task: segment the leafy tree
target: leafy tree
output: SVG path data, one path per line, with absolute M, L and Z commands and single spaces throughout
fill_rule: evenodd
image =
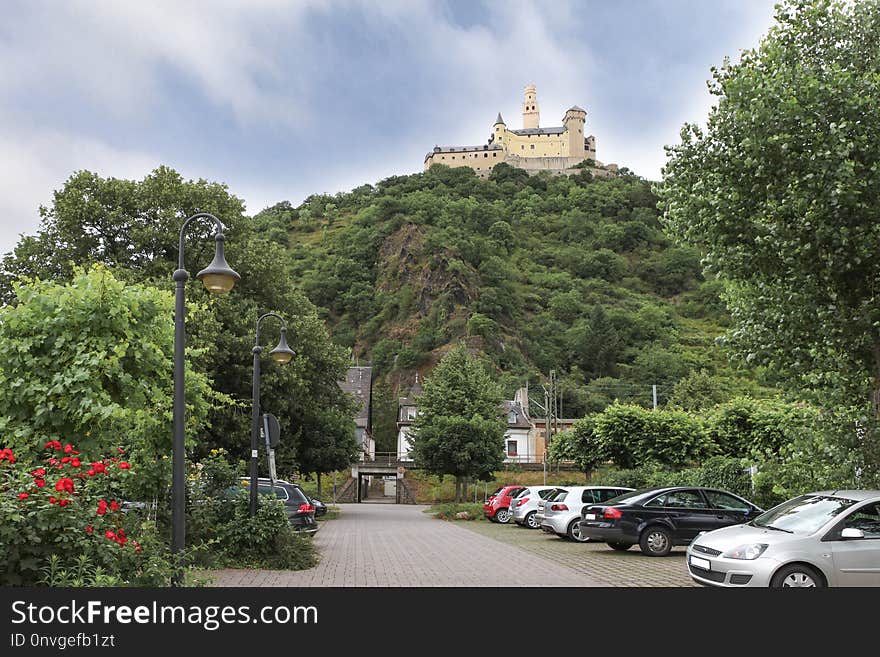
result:
M 419 413 L 413 428 L 411 443 L 414 460 L 430 474 L 454 476 L 456 481 L 456 503 L 462 500 L 462 485 L 467 478 L 490 479 L 503 462 L 503 438 L 505 426 L 499 415 L 501 392 L 484 365 L 470 354 L 464 344 L 459 344 L 444 357 L 423 384 L 423 393 L 419 401 Z
M 595 433 L 595 426 L 593 417 L 585 417 L 573 423 L 572 427 L 556 436 L 549 447 L 549 456 L 554 461 L 567 460 L 574 461 L 577 465 L 588 477 L 595 468 L 608 460 L 603 444 Z
M 757 49 L 743 51 L 740 62 L 727 61 L 713 73 L 710 89 L 719 102 L 710 112 L 706 130 L 687 123 L 681 131 L 681 143 L 669 149 L 660 195 L 666 228 L 677 238 L 704 251 L 709 271 L 726 281 L 726 297 L 735 322 L 729 342 L 748 362 L 765 364 L 840 401 L 856 398 L 880 403 L 880 224 L 876 221 L 880 208 L 880 105 L 880 51 L 875 40 L 880 26 L 880 2 L 845 3 L 834 0 L 789 0 L 777 6 L 775 23 Z
M 596 415 L 594 421 L 594 432 L 604 451 L 618 467 L 629 468 L 650 463 L 655 463 L 668 466 L 682 466 L 699 460 L 710 453 L 711 447 L 701 422 L 686 412 L 675 410 L 649 410 L 638 406 L 615 403 Z
M 689 411 L 706 410 L 729 399 L 730 393 L 727 382 L 711 374 L 705 370 L 693 371 L 687 376 L 676 382 L 667 404 L 672 407 L 676 407 Z
M 15 285 L 15 303 L 0 310 L 0 435 L 23 458 L 39 456 L 48 440 L 75 444 L 86 453 L 113 454 L 122 446 L 139 464 L 141 490 L 130 492 L 151 497 L 159 494 L 170 473 L 170 461 L 159 457 L 171 454 L 173 391 L 170 382 L 173 365 L 173 293 L 125 283 L 115 279 L 105 267 L 96 265 L 87 271 L 75 271 L 73 281 L 65 284 L 48 281 Z M 204 373 L 192 370 L 192 359 L 187 358 L 187 436 L 190 448 L 206 421 L 210 404 L 226 398 L 214 394 Z M 194 317 L 203 312 L 193 306 Z
M 231 294 L 215 298 L 191 280 L 186 296 L 204 310 L 187 323 L 189 346 L 212 345 L 192 353 L 196 364 L 213 380 L 215 389 L 230 396 L 237 404 L 212 408 L 209 426 L 202 426 L 196 449 L 201 455 L 216 447 L 226 447 L 233 458 L 248 456 L 250 445 L 250 410 L 253 344 L 256 318 L 270 310 L 288 319 L 288 341 L 298 356 L 285 368 L 264 364 L 260 393 L 264 408 L 277 416 L 282 426 L 282 445 L 278 453 L 279 467 L 295 469 L 298 452 L 306 468 L 337 467 L 338 454 L 355 451 L 350 402 L 335 383 L 343 378 L 349 361 L 349 351 L 332 344 L 326 327 L 309 301 L 296 287 L 288 250 L 270 239 L 290 218 L 283 204 L 266 211 L 258 221 L 244 217 L 242 201 L 229 193 L 226 186 L 201 180 L 188 182 L 173 170 L 162 166 L 139 181 L 104 178 L 84 170 L 73 174 L 62 189 L 55 192 L 51 207 L 41 208 L 42 222 L 37 236 L 24 238 L 3 263 L 2 285 L 8 290 L 23 275 L 61 282 L 71 279 L 74 263 L 103 263 L 120 279 L 173 290 L 170 274 L 177 266 L 179 229 L 184 219 L 198 211 L 212 212 L 226 224 L 226 252 L 228 261 L 243 276 Z M 213 255 L 212 223 L 196 222 L 186 236 L 185 265 L 192 275 L 208 263 Z M 274 346 L 280 326 L 267 321 L 262 335 L 263 345 Z M 315 213 L 327 211 L 328 199 L 311 198 L 310 206 Z M 342 442 L 331 448 L 317 449 L 331 437 Z M 350 432 L 340 431 L 347 420 Z M 329 454 L 326 462 L 316 454 Z M 166 316 L 170 331 L 172 314 Z

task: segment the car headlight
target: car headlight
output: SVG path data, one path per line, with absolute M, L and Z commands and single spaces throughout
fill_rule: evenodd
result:
M 758 558 L 767 548 L 769 544 L 759 543 L 751 543 L 738 546 L 722 554 L 722 557 L 727 558 L 745 560 L 753 560 Z

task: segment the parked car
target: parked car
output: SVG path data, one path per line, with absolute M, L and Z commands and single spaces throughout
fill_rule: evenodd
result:
M 880 586 L 880 491 L 841 491 L 811 492 L 781 504 L 745 524 L 716 530 L 699 535 L 686 551 L 689 574 L 696 582 L 723 587 L 781 587 Z
M 557 494 L 563 488 L 556 486 L 551 486 L 543 485 L 541 486 L 531 486 L 523 489 L 513 501 L 511 506 L 512 518 L 516 524 L 534 529 L 540 528 L 536 515 L 539 502 Z
M 311 533 L 317 532 L 318 528 L 315 518 L 315 506 L 299 485 L 282 480 L 275 480 L 275 486 L 273 491 L 270 478 L 258 478 L 258 495 L 274 495 L 283 501 L 286 513 L 291 524 L 296 530 Z M 250 478 L 241 478 L 241 486 L 250 487 Z
M 484 516 L 491 521 L 505 524 L 509 522 L 511 517 L 510 507 L 512 500 L 526 487 L 519 485 L 507 485 L 499 488 L 489 496 L 483 506 Z
M 319 517 L 325 515 L 328 510 L 327 505 L 317 498 L 310 498 L 311 502 L 315 509 L 315 517 Z
M 585 506 L 580 524 L 580 535 L 606 543 L 615 550 L 627 550 L 637 543 L 644 554 L 651 556 L 666 556 L 674 546 L 687 545 L 701 532 L 744 523 L 756 517 L 764 511 L 754 504 L 728 491 L 698 487 L 668 487 L 636 490 L 603 505 Z
M 632 490 L 631 488 L 599 486 L 575 486 L 562 489 L 550 499 L 539 502 L 538 517 L 541 529 L 548 533 L 554 533 L 558 536 L 579 542 L 585 542 L 590 539 L 582 535 L 579 525 L 581 518 L 581 511 L 585 506 L 608 501 Z

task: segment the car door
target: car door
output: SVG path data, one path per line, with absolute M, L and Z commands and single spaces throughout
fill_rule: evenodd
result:
M 720 521 L 699 489 L 683 489 L 666 493 L 665 508 L 674 527 L 673 542 L 678 543 L 689 543 L 699 532 L 719 528 Z
M 836 537 L 830 543 L 835 573 L 835 584 L 839 586 L 880 587 L 880 502 L 874 502 L 855 509 L 834 529 Z M 842 539 L 839 534 L 844 528 L 858 529 L 864 534 L 863 538 Z
M 753 513 L 754 507 L 744 500 L 726 492 L 714 490 L 705 490 L 703 491 L 713 510 L 715 519 L 719 521 L 716 528 L 744 523 L 752 517 Z

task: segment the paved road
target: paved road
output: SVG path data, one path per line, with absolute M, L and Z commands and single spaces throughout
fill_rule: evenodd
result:
M 477 587 L 510 586 L 535 587 L 539 586 L 580 587 L 606 585 L 594 577 L 532 552 L 463 527 L 466 523 L 443 522 L 423 513 L 425 506 L 350 504 L 341 506 L 340 517 L 323 523 L 315 538 L 320 556 L 320 565 L 305 571 L 231 570 L 216 571 L 215 586 L 374 587 L 395 587 L 470 586 Z M 505 531 L 519 531 L 512 527 L 499 527 Z

